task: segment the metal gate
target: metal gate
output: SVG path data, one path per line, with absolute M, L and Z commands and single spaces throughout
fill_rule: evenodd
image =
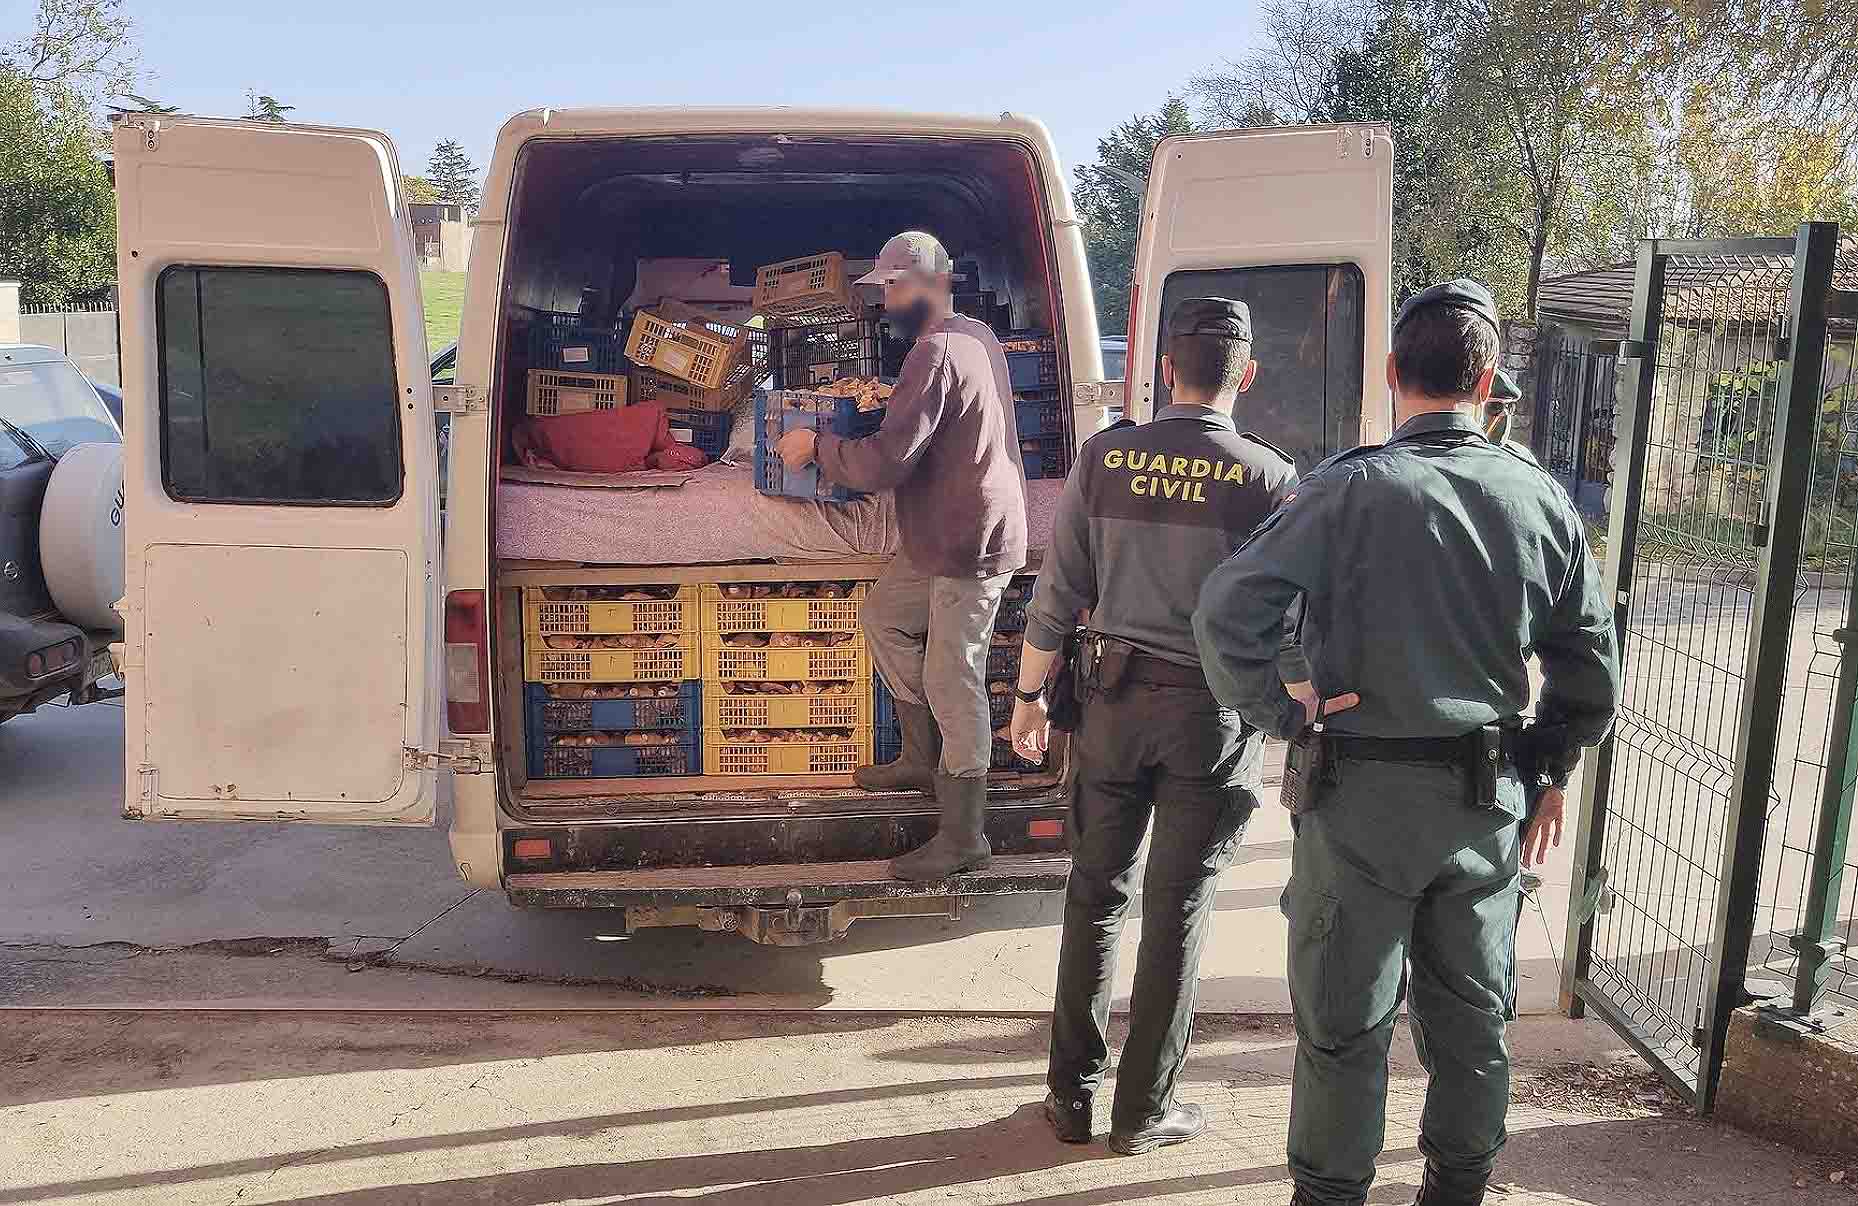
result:
M 1804 225 L 1796 238 L 1645 243 L 1638 258 L 1631 338 L 1619 347 L 1627 388 L 1617 431 L 1619 452 L 1605 567 L 1620 638 L 1623 684 L 1618 722 L 1584 772 L 1564 997 L 1572 1013 L 1589 1006 L 1623 1035 L 1701 1112 L 1712 1106 L 1731 1011 L 1746 1002 L 1751 951 L 1771 801 L 1821 402 L 1837 226 Z
M 1564 333 L 1538 352 L 1537 397 L 1531 444 L 1538 458 L 1585 510 L 1602 510 L 1604 493 L 1611 480 L 1615 439 L 1616 341 L 1591 341 Z

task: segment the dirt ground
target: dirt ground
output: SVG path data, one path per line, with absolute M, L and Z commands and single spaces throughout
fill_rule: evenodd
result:
M 5 1011 L 0 1023 L 0 1203 L 327 1204 L 390 1206 L 450 1203 L 742 1203 L 757 1206 L 825 1206 L 869 1202 L 1104 1206 L 1120 1202 L 1285 1203 L 1290 1192 L 1282 1162 L 1294 1037 L 1282 1019 L 1221 1018 L 1200 1023 L 1181 1095 L 1206 1105 L 1212 1130 L 1198 1142 L 1131 1160 L 1055 1143 L 1038 1114 L 1046 1033 L 1041 1019 L 703 1011 L 411 1013 L 344 1011 Z M 1852 1201 L 1842 1168 L 1693 1119 L 1597 1026 L 1537 1017 L 1515 1027 L 1519 1071 L 1496 1203 L 1655 1206 Z M 1387 1152 L 1373 1203 L 1410 1203 L 1421 1167 L 1414 1145 L 1423 1083 L 1403 1037 L 1394 1073 Z

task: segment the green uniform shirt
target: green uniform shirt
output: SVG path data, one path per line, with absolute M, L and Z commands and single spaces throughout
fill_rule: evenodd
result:
M 1545 679 L 1537 719 L 1567 723 L 1570 742 L 1594 745 L 1612 722 L 1619 677 L 1613 618 L 1578 515 L 1564 490 L 1532 460 L 1491 443 L 1469 417 L 1442 411 L 1410 418 L 1387 444 L 1344 452 L 1318 468 L 1233 556 L 1206 578 L 1193 623 L 1207 678 L 1221 701 L 1267 732 L 1289 739 L 1303 727 L 1303 711 L 1285 690 L 1276 668 L 1283 617 L 1300 594 L 1305 597 L 1303 640 L 1317 690 L 1325 697 L 1358 691 L 1361 703 L 1328 721 L 1335 731 L 1382 737 L 1446 737 L 1519 715 L 1530 701 L 1527 657 L 1537 656 Z

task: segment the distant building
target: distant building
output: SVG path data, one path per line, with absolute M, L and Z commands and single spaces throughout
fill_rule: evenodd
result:
M 468 262 L 472 233 L 464 207 L 456 204 L 432 203 L 409 203 L 407 211 L 417 253 L 422 267 L 444 271 L 464 272 Z

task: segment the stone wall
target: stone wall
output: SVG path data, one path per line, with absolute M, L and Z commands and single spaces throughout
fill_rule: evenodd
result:
M 1715 1113 L 1720 1120 L 1800 1148 L 1843 1157 L 1858 1156 L 1858 1020 L 1851 1020 L 1819 1034 L 1799 1029 L 1764 1014 L 1759 1005 L 1737 1009 L 1731 1019 Z
M 1536 382 L 1536 348 L 1539 331 L 1536 324 L 1519 320 L 1509 320 L 1504 323 L 1501 334 L 1500 365 L 1516 380 L 1523 397 L 1517 404 L 1511 434 L 1512 439 L 1525 445 L 1530 444 L 1535 414 Z

